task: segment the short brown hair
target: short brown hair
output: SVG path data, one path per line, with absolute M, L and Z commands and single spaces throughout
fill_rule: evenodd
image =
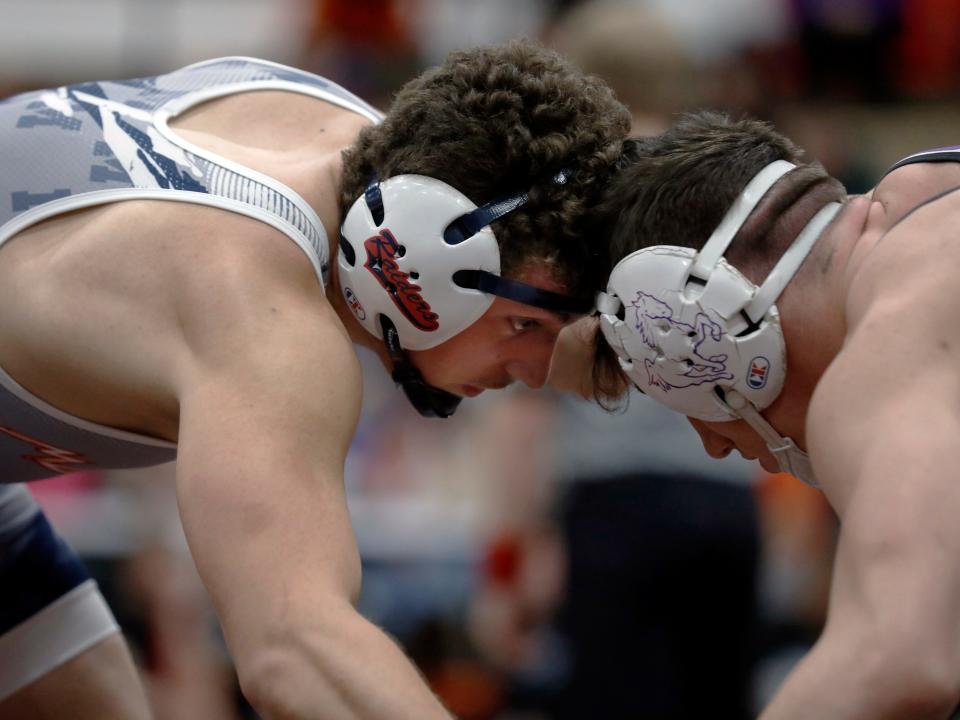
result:
M 770 124 L 751 119 L 733 119 L 721 113 L 703 111 L 684 115 L 673 127 L 659 136 L 629 140 L 597 215 L 598 229 L 610 237 L 611 265 L 638 249 L 654 245 L 672 245 L 701 249 L 749 180 L 766 165 L 783 158 L 798 165 L 773 186 L 737 234 L 724 257 L 753 280 L 766 275 L 811 217 L 827 202 L 844 199 L 846 193 L 842 183 L 830 176 L 819 163 L 801 163 L 802 151 L 792 141 L 775 131 Z M 613 350 L 598 336 L 594 368 L 595 392 L 599 400 L 616 398 L 624 386 Z
M 608 260 L 605 238 L 587 235 L 585 216 L 597 203 L 629 129 L 630 115 L 604 83 L 581 73 L 555 53 L 531 41 L 518 41 L 505 46 L 485 47 L 451 53 L 443 64 L 425 72 L 401 89 L 381 124 L 363 129 L 357 142 L 343 154 L 344 165 L 341 192 L 341 211 L 345 213 L 374 174 L 383 178 L 405 173 L 425 174 L 448 183 L 479 204 L 516 192 L 528 192 L 529 200 L 522 208 L 495 222 L 493 228 L 500 244 L 502 272 L 518 271 L 533 261 L 553 264 L 557 278 L 571 294 L 588 295 L 600 288 Z M 567 173 L 566 183 L 556 186 L 551 179 L 561 170 Z

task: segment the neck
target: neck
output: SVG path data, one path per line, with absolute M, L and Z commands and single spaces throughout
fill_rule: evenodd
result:
M 792 393 L 799 394 L 804 408 L 822 375 L 842 348 L 847 330 L 846 311 L 850 264 L 858 261 L 871 202 L 861 196 L 847 199 L 840 212 L 823 233 L 808 257 L 777 303 L 780 310 L 788 356 L 787 363 L 791 380 Z
M 878 241 L 890 227 L 890 219 L 886 207 L 880 202 L 865 195 L 851 198 L 844 218 L 845 222 L 840 228 L 835 239 L 835 257 L 831 267 L 832 283 L 836 291 L 837 299 L 845 306 L 851 285 L 865 259 Z
M 334 155 L 328 156 L 324 162 L 317 166 L 318 184 L 330 189 L 328 202 L 321 208 L 316 207 L 326 233 L 329 250 L 330 266 L 330 277 L 325 291 L 325 295 L 353 344 L 369 349 L 376 354 L 389 372 L 393 366 L 384 342 L 367 331 L 356 318 L 344 299 L 339 277 L 338 264 L 340 228 L 344 211 L 340 203 L 340 191 L 343 167 L 339 151 Z
M 331 264 L 330 281 L 326 290 L 327 299 L 347 333 L 352 343 L 372 351 L 377 355 L 389 373 L 392 369 L 393 364 L 383 340 L 372 335 L 356 318 L 344 299 L 340 284 L 337 260 L 339 229 L 336 235 L 329 235 Z
M 842 252 L 843 278 L 842 286 L 848 293 L 850 286 L 870 252 L 889 231 L 919 205 L 945 191 L 957 187 L 960 182 L 960 170 L 957 163 L 918 163 L 902 167 L 884 176 L 879 183 L 869 194 L 852 199 L 851 204 L 858 210 L 856 214 L 859 221 L 857 232 L 851 229 Z

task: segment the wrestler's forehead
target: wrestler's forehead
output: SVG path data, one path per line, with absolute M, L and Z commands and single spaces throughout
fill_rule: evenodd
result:
M 531 262 L 514 272 L 503 275 L 545 291 L 560 294 L 567 294 L 568 288 L 559 278 L 559 270 L 551 263 L 535 263 Z M 501 308 L 513 314 L 557 324 L 559 326 L 565 325 L 581 317 L 567 313 L 548 310 L 498 297 L 498 301 L 502 300 Z

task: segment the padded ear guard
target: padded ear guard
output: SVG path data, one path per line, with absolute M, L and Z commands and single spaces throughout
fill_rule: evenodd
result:
M 786 376 L 786 348 L 775 302 L 803 262 L 819 236 L 840 209 L 840 203 L 828 203 L 813 216 L 759 287 L 753 284 L 723 258 L 726 249 L 757 204 L 774 183 L 795 166 L 781 160 L 766 166 L 748 183 L 700 251 L 665 244 L 642 249 L 623 258 L 611 272 L 606 293 L 599 294 L 597 303 L 602 333 L 618 355 L 622 370 L 641 390 L 676 411 L 701 420 L 722 421 L 744 416 L 744 411 L 728 404 L 727 396 L 744 398 L 756 411 L 767 408 L 781 392 Z
M 785 346 L 776 307 L 771 307 L 756 323 L 741 311 L 757 288 L 722 258 L 705 284 L 689 275 L 697 254 L 693 249 L 669 246 L 655 246 L 638 251 L 621 260 L 610 275 L 606 298 L 601 301 L 601 330 L 619 357 L 622 371 L 644 392 L 680 413 L 704 420 L 729 420 L 736 417 L 712 388 L 736 389 L 756 407 L 766 408 L 781 392 L 786 372 Z
M 396 328 L 400 343 L 404 349 L 423 350 L 436 346 L 457 334 L 481 317 L 493 302 L 493 296 L 477 289 L 460 286 L 453 277 L 460 270 L 478 270 L 500 275 L 500 257 L 496 238 L 488 225 L 466 236 L 446 231 L 457 221 L 477 210 L 477 206 L 464 195 L 444 182 L 421 175 L 400 175 L 371 185 L 349 210 L 341 228 L 341 250 L 338 261 L 341 291 L 358 320 L 373 335 L 383 338 L 380 315 L 387 316 Z
M 339 263 L 340 286 L 346 301 L 362 325 L 374 336 L 383 338 L 381 317 L 387 317 L 396 329 L 401 348 L 419 351 L 432 348 L 463 331 L 484 314 L 497 296 L 564 314 L 583 314 L 593 308 L 592 299 L 568 297 L 501 276 L 499 246 L 490 224 L 527 203 L 526 192 L 502 197 L 478 207 L 462 193 L 440 180 L 419 175 L 399 175 L 380 182 L 374 179 L 349 210 L 341 228 Z M 565 171 L 554 176 L 553 183 L 561 186 L 568 180 Z

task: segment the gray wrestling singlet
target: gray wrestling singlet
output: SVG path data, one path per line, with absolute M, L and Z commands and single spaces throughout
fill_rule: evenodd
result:
M 85 83 L 27 93 L 0 101 L 0 244 L 34 224 L 60 214 L 97 205 L 132 199 L 168 200 L 207 205 L 252 217 L 279 229 L 305 251 L 324 285 L 330 265 L 327 235 L 315 211 L 296 192 L 276 180 L 184 141 L 168 126 L 168 120 L 206 100 L 254 90 L 281 90 L 305 94 L 341 106 L 379 123 L 383 116 L 378 111 L 341 87 L 316 75 L 270 62 L 247 58 L 224 58 L 198 63 L 165 75 L 129 80 Z M 152 465 L 175 459 L 175 446 L 168 442 L 98 425 L 60 411 L 31 394 L 0 369 L 0 482 L 19 482 L 95 467 L 118 468 Z

